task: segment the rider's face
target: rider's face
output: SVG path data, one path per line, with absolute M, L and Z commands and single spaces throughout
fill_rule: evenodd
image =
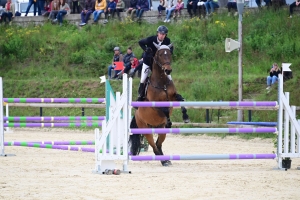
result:
M 166 36 L 167 35 L 159 32 L 158 33 L 158 39 L 161 41 L 163 41 Z

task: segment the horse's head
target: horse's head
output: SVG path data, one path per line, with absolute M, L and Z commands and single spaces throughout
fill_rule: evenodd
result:
M 157 51 L 155 55 L 154 60 L 155 64 L 157 64 L 157 66 L 161 68 L 161 69 L 166 75 L 170 75 L 172 71 L 171 64 L 172 55 L 171 52 L 170 48 L 172 47 L 172 44 L 168 45 L 162 45 L 160 46 L 153 42 L 153 43 L 157 49 Z

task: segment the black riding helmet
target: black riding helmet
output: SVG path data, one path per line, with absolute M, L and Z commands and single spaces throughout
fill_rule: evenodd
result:
M 168 32 L 168 28 L 166 26 L 162 25 L 157 28 L 157 33 L 167 34 Z

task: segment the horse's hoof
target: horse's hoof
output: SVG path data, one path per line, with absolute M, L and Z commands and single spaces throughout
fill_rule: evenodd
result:
M 185 118 L 184 123 L 189 123 L 190 121 L 190 119 L 186 119 Z
M 166 167 L 172 165 L 171 161 L 161 161 L 163 167 L 164 166 Z

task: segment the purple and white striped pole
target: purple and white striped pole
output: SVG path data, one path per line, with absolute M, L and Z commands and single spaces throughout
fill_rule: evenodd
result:
M 82 123 L 78 122 L 80 123 L 4 123 L 4 127 L 97 127 L 102 126 L 102 122 L 92 122 Z
M 208 106 L 213 107 L 260 107 L 264 106 L 271 107 L 275 107 L 278 105 L 276 101 L 239 101 L 241 102 L 236 101 L 210 102 L 186 102 L 188 101 L 182 102 L 174 102 L 164 101 L 161 101 L 157 102 L 131 102 L 131 106 L 136 107 L 176 107 L 187 106 L 204 107 Z
M 95 141 L 11 141 L 9 142 L 4 142 L 5 146 L 12 146 L 16 145 L 21 146 L 19 145 L 25 146 L 30 143 L 40 144 L 44 144 L 59 145 L 94 145 L 95 143 Z
M 4 121 L 70 121 L 75 120 L 73 121 L 80 120 L 104 120 L 105 118 L 105 116 L 53 116 L 55 117 L 47 116 L 43 117 L 35 116 L 27 117 L 29 116 L 10 116 L 8 117 L 4 117 Z
M 3 101 L 9 103 L 101 103 L 105 102 L 105 98 L 3 98 Z
M 158 156 L 154 155 L 138 156 L 129 156 L 129 159 L 133 161 L 155 161 L 160 160 L 158 161 L 171 160 L 228 160 L 247 159 L 274 159 L 276 158 L 276 154 L 201 154 L 199 155 L 164 155 Z
M 157 134 L 166 134 L 168 133 L 172 134 L 191 133 L 195 134 L 196 133 L 245 133 L 275 133 L 277 132 L 277 128 L 273 127 L 268 127 L 264 128 L 265 127 L 261 128 L 134 128 L 129 131 L 133 134 L 152 134 L 156 133 Z

